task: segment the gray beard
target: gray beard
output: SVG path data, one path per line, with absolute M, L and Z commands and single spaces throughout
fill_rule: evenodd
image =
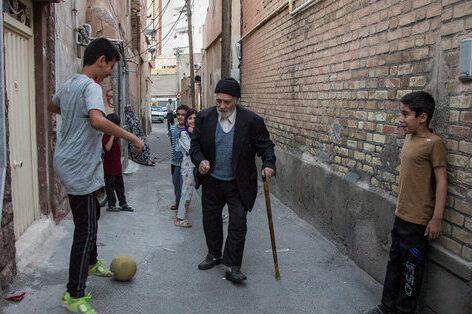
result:
M 229 111 L 223 112 L 218 109 L 217 108 L 218 113 L 219 113 L 221 118 L 223 119 L 227 119 L 234 111 L 235 109 L 231 111 Z

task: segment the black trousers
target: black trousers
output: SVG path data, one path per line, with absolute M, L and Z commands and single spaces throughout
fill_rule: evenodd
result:
M 86 195 L 68 195 L 70 205 L 73 217 L 73 221 L 75 226 L 70 258 L 69 275 L 69 281 L 67 285 L 67 289 L 71 296 L 76 298 L 84 296 L 88 274 L 88 269 L 90 265 L 94 265 L 97 261 L 97 247 L 96 243 L 97 237 L 98 220 L 100 216 L 100 207 L 96 196 L 96 192 Z
M 174 124 L 174 117 L 173 113 L 167 113 L 166 119 L 167 117 L 167 124 L 169 130 L 170 128 L 170 126 Z
M 396 217 L 394 223 L 393 229 L 391 233 L 392 241 L 383 292 L 382 305 L 392 312 L 405 313 L 414 313 L 416 308 L 417 302 L 420 292 L 425 265 L 427 243 L 428 241 L 424 234 L 426 227 L 422 225 L 411 223 Z
M 105 176 L 105 187 L 107 196 L 108 206 L 112 207 L 116 205 L 115 191 L 118 198 L 119 206 L 123 206 L 127 204 L 123 179 L 121 172 L 119 175 L 109 176 Z
M 222 211 L 225 205 L 228 204 L 229 214 L 228 234 L 225 245 L 223 256 L 223 263 L 227 266 L 241 266 L 247 229 L 247 212 L 242 203 L 237 186 L 235 181 L 221 181 L 211 177 L 202 184 L 202 195 L 203 223 L 207 246 L 209 252 L 216 257 L 221 257 L 221 253 L 223 242 L 223 230 Z

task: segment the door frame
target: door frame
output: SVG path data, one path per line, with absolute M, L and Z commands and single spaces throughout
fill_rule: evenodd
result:
M 30 111 L 28 120 L 30 127 L 31 146 L 30 150 L 32 163 L 31 173 L 33 182 L 33 193 L 32 197 L 33 207 L 33 221 L 38 220 L 41 216 L 41 211 L 39 201 L 39 187 L 38 164 L 37 137 L 36 114 L 36 92 L 35 75 L 34 36 L 34 23 L 32 15 L 31 18 L 31 27 L 28 27 L 12 17 L 7 13 L 3 14 L 4 20 L 4 31 L 7 30 L 17 33 L 22 36 L 26 37 L 29 43 L 29 48 L 28 57 L 33 66 L 28 69 L 29 79 Z M 33 9 L 33 2 L 30 0 L 23 0 L 22 2 Z M 16 226 L 14 226 L 15 230 L 15 235 L 16 241 L 22 235 L 17 233 Z M 14 197 L 12 196 L 13 211 L 15 211 Z M 12 124 L 11 117 L 9 118 L 9 123 Z M 10 142 L 10 152 L 12 146 Z M 12 164 L 13 160 L 10 160 L 10 164 Z

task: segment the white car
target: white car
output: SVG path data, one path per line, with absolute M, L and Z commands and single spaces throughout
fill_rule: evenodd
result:
M 152 123 L 157 123 L 155 122 L 163 123 L 166 117 L 167 113 L 167 111 L 165 107 L 159 106 L 152 106 L 151 109 L 151 119 Z

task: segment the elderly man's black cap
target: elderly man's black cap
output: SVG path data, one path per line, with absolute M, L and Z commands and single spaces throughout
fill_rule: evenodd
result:
M 230 95 L 234 97 L 240 98 L 241 97 L 241 93 L 240 84 L 233 78 L 224 78 L 219 81 L 216 87 L 215 92 L 216 93 L 222 93 Z

